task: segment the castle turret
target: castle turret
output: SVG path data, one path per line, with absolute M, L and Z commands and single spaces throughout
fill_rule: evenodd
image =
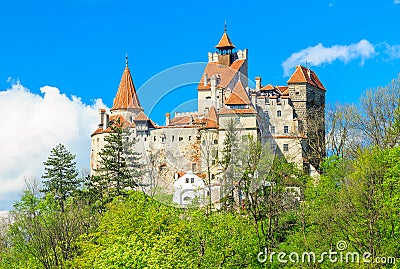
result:
M 138 98 L 136 91 L 128 65 L 128 57 L 126 57 L 126 66 L 121 79 L 117 93 L 114 99 L 112 108 L 110 110 L 112 115 L 115 114 L 119 114 L 129 121 L 133 122 L 132 121 L 139 113 L 143 111 Z
M 228 35 L 225 24 L 224 32 L 216 47 L 217 51 L 213 53 L 209 52 L 208 57 L 209 61 L 205 69 L 198 86 L 198 111 L 202 113 L 213 105 L 218 111 L 223 108 L 225 99 L 233 90 L 239 79 L 245 88 L 246 88 L 248 84 L 247 73 L 248 75 L 247 60 L 247 49 L 235 51 L 234 52 L 235 46 Z
M 325 101 L 325 94 L 326 90 L 316 74 L 311 69 L 301 66 L 297 66 L 296 69 L 288 81 L 289 91 L 289 97 L 293 105 L 298 123 L 299 132 L 306 137 L 308 141 L 308 145 L 305 151 L 306 158 L 314 167 L 318 169 L 320 163 L 325 155 L 325 129 L 324 125 L 325 121 L 325 115 L 324 111 Z
M 214 47 L 218 49 L 218 62 L 223 65 L 228 66 L 230 66 L 234 59 L 233 58 L 233 50 L 235 47 L 231 41 L 226 31 L 226 25 L 224 31 L 224 32 L 219 42 L 219 43 Z

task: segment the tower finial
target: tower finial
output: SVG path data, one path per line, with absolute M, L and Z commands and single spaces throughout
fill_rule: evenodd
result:
M 126 53 L 126 67 L 128 67 L 128 53 Z
M 224 32 L 228 31 L 227 30 L 227 25 L 226 20 L 225 18 L 224 25 Z

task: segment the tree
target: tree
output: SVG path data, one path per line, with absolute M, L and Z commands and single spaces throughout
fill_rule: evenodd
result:
M 226 123 L 225 130 L 225 136 L 219 162 L 222 167 L 223 172 L 222 177 L 221 187 L 221 191 L 223 202 L 223 207 L 227 209 L 232 209 L 234 205 L 234 197 L 233 188 L 235 178 L 239 182 L 238 170 L 240 166 L 238 158 L 239 152 L 239 146 L 238 131 L 232 118 Z
M 114 122 L 110 122 L 111 132 L 106 135 L 105 139 L 105 144 L 99 154 L 100 158 L 99 163 L 99 168 L 95 170 L 96 174 L 91 179 L 91 188 L 96 192 L 98 197 L 103 205 L 112 199 L 112 197 L 123 194 L 124 190 L 137 188 L 139 180 L 143 174 L 142 168 L 143 166 L 140 162 L 140 153 L 134 151 L 134 148 L 136 141 L 132 136 L 128 127 L 124 127 L 119 118 Z
M 312 166 L 313 165 L 318 171 L 320 166 L 326 156 L 326 150 L 325 127 L 325 106 L 311 106 L 307 111 L 307 117 L 308 117 L 306 138 L 308 142 L 308 147 L 305 155 Z
M 212 172 L 217 166 L 218 161 L 217 150 L 218 144 L 214 142 L 217 138 L 217 132 L 213 129 L 206 129 L 204 128 L 200 130 L 201 145 L 200 147 L 202 168 L 205 169 L 206 175 L 206 180 L 205 184 L 209 191 L 208 201 L 208 205 L 211 211 L 212 204 L 211 181 L 213 180 L 212 176 Z
M 43 198 L 39 194 L 36 181 L 32 183 L 27 181 L 27 187 L 21 199 L 14 205 L 14 209 L 10 212 L 13 222 L 8 226 L 7 237 L 8 246 L 4 254 L 4 258 L 0 258 L 2 268 L 65 268 L 70 260 L 77 254 L 77 250 L 76 240 L 81 234 L 89 232 L 95 224 L 96 217 L 92 213 L 89 206 L 83 201 L 69 197 L 64 204 L 64 211 L 60 211 L 60 206 L 52 193 L 48 193 Z
M 326 117 L 326 150 L 328 156 L 337 156 L 343 158 L 355 158 L 357 153 L 357 149 L 361 146 L 362 141 L 360 140 L 361 136 L 356 123 L 358 111 L 355 105 L 341 104 L 338 103 L 328 109 Z
M 366 92 L 360 99 L 360 106 L 362 111 L 357 116 L 357 122 L 359 130 L 363 134 L 365 141 L 365 146 L 377 146 L 381 148 L 386 148 L 395 145 L 398 141 L 400 134 L 394 135 L 391 131 L 395 125 L 396 113 L 400 100 L 400 76 L 386 86 L 366 91 Z
M 257 268 L 257 260 L 255 256 L 257 249 L 257 241 L 249 220 L 236 213 L 217 213 L 210 215 L 201 209 L 195 210 L 185 210 L 165 205 L 138 191 L 130 191 L 128 196 L 115 200 L 109 204 L 110 210 L 105 213 L 97 230 L 80 238 L 81 254 L 74 259 L 73 268 L 211 268 Z
M 46 193 L 52 193 L 58 200 L 60 204 L 62 212 L 64 209 L 64 204 L 68 196 L 70 196 L 73 191 L 78 189 L 82 181 L 82 180 L 78 178 L 78 171 L 76 168 L 75 155 L 71 154 L 64 145 L 60 143 L 52 149 L 50 156 L 44 164 L 45 165 L 44 174 L 42 175 L 44 187 L 43 192 Z

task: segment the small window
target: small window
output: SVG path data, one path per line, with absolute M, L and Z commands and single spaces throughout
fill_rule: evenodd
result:
M 174 135 L 172 135 L 172 139 L 171 137 L 172 142 L 174 142 Z
M 214 140 L 214 144 L 218 144 L 218 140 Z
M 156 136 L 155 135 L 153 139 L 154 139 L 155 142 L 156 140 Z
M 299 90 L 296 90 L 295 93 L 296 95 L 300 95 L 300 94 Z
M 179 141 L 183 141 L 183 137 L 179 137 Z
M 270 129 L 271 134 L 275 134 L 275 126 L 271 126 Z
M 277 117 L 281 117 L 282 112 L 279 110 L 277 112 Z
M 147 141 L 147 139 L 148 138 L 144 137 L 144 141 Z
M 211 99 L 211 96 L 207 96 L 206 99 L 209 99 L 207 100 Z
M 288 133 L 289 131 L 288 126 L 284 126 L 284 133 Z
M 284 144 L 283 146 L 283 150 L 286 151 L 288 151 L 288 144 Z
M 191 140 L 191 136 L 189 136 L 188 138 L 189 142 Z
M 99 138 L 97 138 L 97 143 L 99 143 Z
M 207 190 L 207 196 L 210 196 L 210 192 L 211 191 Z
M 194 178 L 191 178 L 191 183 L 194 183 Z
M 185 178 L 185 183 L 189 183 L 189 178 Z
M 215 174 L 212 174 L 211 179 L 215 180 L 213 179 L 215 179 Z

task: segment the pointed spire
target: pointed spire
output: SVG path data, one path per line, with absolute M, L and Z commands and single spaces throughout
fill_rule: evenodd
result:
M 215 47 L 218 49 L 234 49 L 235 47 L 233 43 L 231 41 L 227 33 L 227 26 L 226 21 L 225 19 L 224 28 L 224 32 L 219 42 Z
M 128 53 L 126 53 L 126 67 L 128 67 Z
M 139 100 L 137 96 L 135 88 L 130 71 L 128 65 L 128 58 L 126 55 L 126 66 L 121 79 L 117 93 L 112 106 L 111 110 L 122 109 L 137 109 L 142 110 Z

